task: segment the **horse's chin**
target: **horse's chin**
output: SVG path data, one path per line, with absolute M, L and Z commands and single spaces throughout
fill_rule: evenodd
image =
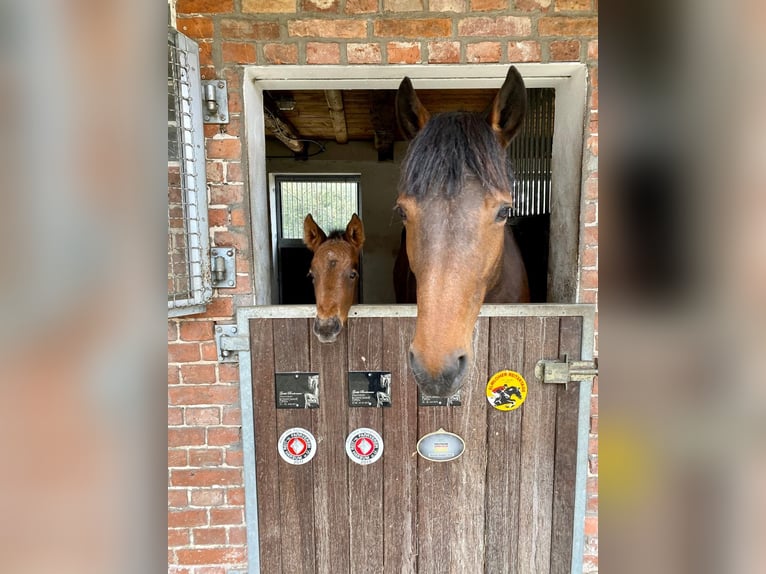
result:
M 338 338 L 338 334 L 328 335 L 322 335 L 318 333 L 315 332 L 315 334 L 320 343 L 326 344 L 330 344 L 335 342 Z
M 317 318 L 314 322 L 313 327 L 313 332 L 319 341 L 326 344 L 333 343 L 337 340 L 338 336 L 342 330 L 343 326 L 338 317 L 322 320 Z

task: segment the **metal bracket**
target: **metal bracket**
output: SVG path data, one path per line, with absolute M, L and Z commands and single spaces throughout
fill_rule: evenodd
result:
M 211 268 L 212 286 L 215 288 L 232 288 L 236 286 L 236 268 L 235 249 L 231 247 L 219 247 L 215 248 L 211 248 Z
M 247 351 L 249 342 L 247 337 L 237 335 L 238 330 L 236 325 L 216 325 L 214 337 L 216 343 L 217 353 L 217 360 L 220 362 L 238 362 L 238 351 Z
M 545 383 L 557 383 L 555 384 L 567 383 L 571 381 L 584 381 L 588 380 L 592 381 L 594 376 L 598 375 L 598 363 L 597 359 L 589 361 L 570 361 L 566 355 L 564 360 L 544 360 L 538 361 L 535 367 L 535 377 Z
M 202 95 L 204 118 L 204 123 L 215 124 L 224 124 L 229 122 L 227 80 L 202 80 Z

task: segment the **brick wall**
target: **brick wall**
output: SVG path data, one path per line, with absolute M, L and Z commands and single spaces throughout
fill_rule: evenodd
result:
M 247 558 L 237 365 L 217 364 L 213 333 L 214 321 L 232 322 L 236 306 L 253 304 L 253 284 L 242 132 L 242 65 L 492 63 L 578 61 L 589 64 L 589 115 L 585 134 L 579 302 L 597 302 L 598 236 L 598 82 L 597 0 L 176 0 L 177 28 L 199 42 L 203 78 L 228 79 L 230 123 L 224 126 L 205 126 L 211 244 L 237 247 L 237 289 L 218 290 L 206 314 L 168 322 L 168 571 L 177 574 L 224 574 L 231 569 L 245 569 Z M 598 388 L 594 387 L 589 464 L 585 572 L 597 572 Z

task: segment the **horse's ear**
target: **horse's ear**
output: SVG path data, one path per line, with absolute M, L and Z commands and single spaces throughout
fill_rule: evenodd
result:
M 396 96 L 396 114 L 399 127 L 403 135 L 408 139 L 412 139 L 430 118 L 430 114 L 427 109 L 423 106 L 417 96 L 410 80 L 407 76 L 400 83 Z
M 313 252 L 326 240 L 326 235 L 324 232 L 313 219 L 312 215 L 308 214 L 304 220 L 303 229 L 304 227 L 304 235 L 303 240 L 307 247 Z
M 522 77 L 515 67 L 511 65 L 503 85 L 486 113 L 486 118 L 502 146 L 507 146 L 518 133 L 523 122 L 527 107 L 526 89 Z
M 361 219 L 354 213 L 346 228 L 344 236 L 345 240 L 353 245 L 358 250 L 360 250 L 365 240 L 364 228 Z

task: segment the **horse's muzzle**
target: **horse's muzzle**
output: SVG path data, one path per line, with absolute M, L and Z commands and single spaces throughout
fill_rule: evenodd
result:
M 321 319 L 316 317 L 313 326 L 313 332 L 321 343 L 333 343 L 337 338 L 342 329 L 342 325 L 338 317 L 333 317 L 326 319 Z
M 417 384 L 422 394 L 441 397 L 450 397 L 460 389 L 465 379 L 467 363 L 467 356 L 463 353 L 456 353 L 446 361 L 444 366 L 440 372 L 433 374 L 423 367 L 416 354 L 410 351 L 409 356 L 409 363 Z

